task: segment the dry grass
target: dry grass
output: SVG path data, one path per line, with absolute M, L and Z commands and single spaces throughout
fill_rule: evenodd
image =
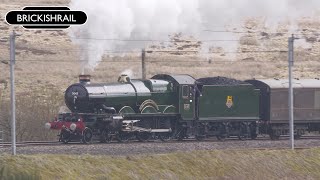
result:
M 0 156 L 0 169 L 4 169 L 3 177 L 22 174 L 29 176 L 38 177 L 42 179 L 126 179 L 222 179 L 316 179 L 320 179 L 320 155 L 319 157 L 320 149 L 312 149 L 295 151 L 289 150 L 255 150 L 199 151 L 187 153 L 179 153 L 155 155 L 128 156 L 124 157 L 94 156 L 86 155 L 78 156 L 56 155 L 19 155 L 14 157 L 7 155 Z

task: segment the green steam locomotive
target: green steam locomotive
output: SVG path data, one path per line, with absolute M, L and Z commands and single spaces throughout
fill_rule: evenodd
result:
M 90 82 L 90 76 L 84 75 L 79 76 L 80 82 L 72 85 L 68 87 L 65 93 L 65 103 L 73 113 L 64 116 L 77 116 L 72 124 L 62 117 L 60 120 L 47 124 L 47 128 L 57 129 L 61 130 L 60 135 L 60 140 L 67 142 L 75 139 L 79 139 L 86 143 L 90 142 L 93 137 L 97 137 L 103 142 L 109 142 L 113 139 L 123 142 L 133 139 L 137 139 L 140 141 L 145 141 L 152 138 L 164 141 L 174 138 L 180 140 L 193 137 L 199 140 L 209 137 L 215 136 L 222 140 L 227 137 L 232 136 L 236 136 L 241 139 L 250 138 L 254 139 L 257 135 L 257 123 L 259 120 L 259 90 L 249 83 L 226 78 L 222 77 L 195 79 L 189 75 L 176 75 L 160 74 L 154 76 L 150 79 L 145 80 L 133 79 L 125 75 L 121 75 L 116 83 L 99 84 Z M 60 124 L 65 121 L 64 126 Z

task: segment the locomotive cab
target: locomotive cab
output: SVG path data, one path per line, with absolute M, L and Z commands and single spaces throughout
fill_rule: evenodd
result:
M 174 75 L 158 74 L 160 75 L 156 75 L 150 79 L 158 79 L 167 81 L 172 83 L 172 90 L 175 94 L 174 98 L 173 96 L 175 102 L 174 106 L 177 107 L 177 113 L 179 113 L 183 121 L 189 121 L 194 120 L 195 116 L 195 80 L 192 76 L 188 75 Z

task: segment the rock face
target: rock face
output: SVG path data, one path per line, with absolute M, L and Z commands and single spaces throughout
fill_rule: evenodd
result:
M 240 26 L 227 25 L 227 31 L 235 32 L 231 35 L 236 35 L 239 41 L 216 42 L 202 42 L 195 38 L 183 33 L 168 35 L 170 42 L 166 43 L 155 42 L 146 48 L 146 61 L 147 77 L 160 73 L 189 74 L 197 78 L 204 77 L 224 76 L 238 79 L 261 78 L 287 78 L 287 44 L 289 24 L 280 24 L 276 30 L 265 26 L 264 20 L 251 17 L 242 24 L 241 28 L 232 28 Z M 81 72 L 79 59 L 83 50 L 71 43 L 67 31 L 28 30 L 18 26 L 9 26 L 4 20 L 5 13 L 13 9 L 21 9 L 25 4 L 19 4 L 16 0 L 0 2 L 0 70 L 0 85 L 9 80 L 9 70 L 8 66 L 9 52 L 8 48 L 10 32 L 14 29 L 21 35 L 16 39 L 17 79 L 17 91 L 32 91 L 36 89 L 45 89 L 50 85 L 54 85 L 53 89 L 57 89 L 62 93 L 69 84 L 77 81 L 77 77 Z M 295 63 L 294 72 L 295 77 L 304 78 L 312 78 L 319 77 L 320 67 L 318 61 L 320 57 L 320 37 L 319 33 L 320 23 L 307 18 L 300 18 L 296 32 L 300 38 L 304 38 L 304 41 L 297 41 L 295 45 L 295 55 L 297 63 Z M 130 52 L 126 49 L 120 49 L 112 55 L 106 53 L 102 61 L 95 70 L 86 72 L 91 74 L 94 82 L 106 82 L 115 81 L 119 74 L 128 68 L 135 73 L 135 78 L 140 78 L 141 70 L 141 53 Z M 49 0 L 29 0 L 35 4 L 45 4 Z M 54 3 L 63 4 L 68 4 L 69 0 L 58 0 Z M 230 37 L 218 37 L 216 39 L 233 39 Z M 89 49 L 93 55 L 96 50 Z M 200 49 L 205 46 L 207 50 Z M 120 53 L 125 51 L 125 55 Z

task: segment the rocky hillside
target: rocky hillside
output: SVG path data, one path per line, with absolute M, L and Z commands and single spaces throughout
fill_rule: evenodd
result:
M 185 73 L 190 74 L 196 77 L 214 76 L 218 75 L 241 79 L 256 78 L 274 78 L 272 77 L 285 78 L 287 75 L 287 52 L 279 52 L 287 50 L 287 40 L 288 36 L 287 31 L 288 25 L 283 24 L 277 29 L 269 29 L 264 27 L 262 20 L 250 18 L 243 25 L 243 29 L 229 29 L 235 32 L 240 38 L 236 49 L 230 51 L 214 43 L 209 44 L 209 51 L 204 53 L 200 49 L 204 42 L 182 34 L 170 35 L 173 42 L 165 44 L 159 43 L 150 45 L 147 49 L 146 62 L 147 60 L 147 76 L 149 77 L 158 73 Z M 67 85 L 77 81 L 77 76 L 80 72 L 80 63 L 78 62 L 80 49 L 71 42 L 66 31 L 27 30 L 21 27 L 14 27 L 10 26 L 4 21 L 4 17 L 7 11 L 14 9 L 21 9 L 24 5 L 37 4 L 67 4 L 68 0 L 57 0 L 53 1 L 39 0 L 31 0 L 26 2 L 14 1 L 2 1 L 0 8 L 0 51 L 1 57 L 0 70 L 0 83 L 4 89 L 9 79 L 9 69 L 8 62 L 9 56 L 8 41 L 9 33 L 14 29 L 21 35 L 17 39 L 17 46 L 16 83 L 18 91 L 22 92 L 38 90 L 51 89 L 57 90 L 63 92 Z M 319 77 L 320 63 L 319 64 L 320 48 L 320 31 L 318 31 L 320 23 L 305 18 L 300 20 L 298 29 L 299 37 L 306 39 L 304 40 L 297 40 L 295 46 L 295 59 L 294 76 L 301 78 L 312 78 Z M 140 53 L 129 53 L 125 55 L 119 54 L 111 56 L 105 55 L 102 61 L 94 71 L 90 73 L 95 81 L 112 81 L 116 80 L 118 75 L 125 70 L 134 72 L 132 76 L 139 77 L 141 74 Z

